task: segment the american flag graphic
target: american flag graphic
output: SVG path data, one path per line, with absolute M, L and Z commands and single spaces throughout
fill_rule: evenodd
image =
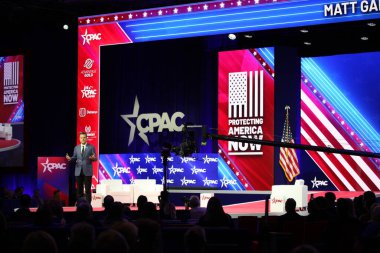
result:
M 263 112 L 264 108 L 263 106 L 264 102 L 263 95 L 264 97 L 263 86 L 263 78 L 264 74 L 262 69 L 261 71 L 237 72 L 233 72 L 229 73 L 229 98 L 228 113 L 228 117 L 231 118 L 263 117 Z
M 19 83 L 19 63 L 18 61 L 16 62 L 8 62 L 4 63 L 4 88 L 5 86 L 14 85 L 18 85 Z
M 285 175 L 289 182 L 291 182 L 296 176 L 300 174 L 300 172 L 298 160 L 297 155 L 294 148 L 281 147 L 280 150 L 280 157 L 279 161 L 280 165 L 284 171 Z M 294 143 L 294 139 L 293 139 L 289 123 L 289 112 L 290 108 L 291 107 L 287 106 L 285 107 L 286 113 L 286 119 L 284 125 L 283 133 L 282 137 L 281 142 L 292 143 Z

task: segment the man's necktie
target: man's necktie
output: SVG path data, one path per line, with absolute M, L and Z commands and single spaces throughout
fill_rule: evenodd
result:
M 83 156 L 85 148 L 85 146 L 82 146 L 81 155 Z

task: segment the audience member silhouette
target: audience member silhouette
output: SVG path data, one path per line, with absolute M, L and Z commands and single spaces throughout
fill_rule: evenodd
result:
M 171 220 L 176 219 L 176 209 L 174 204 L 170 202 L 169 196 L 169 192 L 167 191 L 161 191 L 161 193 L 159 197 L 159 210 L 160 218 L 166 220 L 164 219 Z
M 130 252 L 130 249 L 128 244 L 124 237 L 118 232 L 114 230 L 110 229 L 101 233 L 98 237 L 96 243 L 96 252 L 99 253 L 110 253 L 108 252 L 117 253 L 126 253 Z
M 225 213 L 223 209 L 222 205 L 219 199 L 215 197 L 211 197 L 208 203 L 207 208 L 205 215 L 202 216 L 199 221 L 199 225 L 209 227 L 232 227 L 233 225 L 232 220 L 230 215 Z
M 86 222 L 80 222 L 72 226 L 70 233 L 70 239 L 68 243 L 68 252 L 73 253 L 90 253 L 94 252 L 95 246 L 95 227 Z
M 207 209 L 203 207 L 200 207 L 200 201 L 198 196 L 194 195 L 192 195 L 189 200 L 190 214 L 190 218 L 198 220 L 199 219 L 205 214 Z
M 206 252 L 206 234 L 204 228 L 203 228 L 199 226 L 193 226 L 187 230 L 184 236 L 184 240 L 185 250 L 186 253 L 202 253 Z
M 128 221 L 124 220 L 114 223 L 114 224 L 111 228 L 117 231 L 124 236 L 129 246 L 130 246 L 131 252 L 134 252 L 135 249 L 138 241 L 138 229 L 136 225 Z
M 31 232 L 26 238 L 23 244 L 22 252 L 25 253 L 58 253 L 58 249 L 55 240 L 51 235 L 44 231 L 34 231 L 36 232 Z

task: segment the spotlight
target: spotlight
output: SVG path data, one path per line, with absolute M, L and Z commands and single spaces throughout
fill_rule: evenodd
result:
M 304 45 L 309 46 L 313 44 L 310 42 L 305 41 L 304 44 Z
M 236 35 L 231 33 L 231 34 L 228 35 L 228 38 L 231 40 L 235 40 L 236 39 Z
M 308 33 L 310 31 L 307 29 L 301 29 L 300 32 L 303 33 Z
M 371 27 L 377 26 L 376 25 L 376 23 L 370 22 L 366 24 Z
M 364 36 L 360 38 L 362 39 L 361 40 L 365 41 L 369 40 L 369 38 L 365 36 Z
M 63 27 L 64 30 L 68 30 L 69 28 L 70 27 L 66 24 L 64 24 Z
M 253 36 L 249 34 L 244 35 L 245 38 L 251 39 Z

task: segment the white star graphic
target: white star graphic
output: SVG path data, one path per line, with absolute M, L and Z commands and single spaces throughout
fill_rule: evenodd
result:
M 159 10 L 158 13 L 159 16 L 163 15 L 162 14 L 162 10 Z
M 240 0 L 238 1 L 237 2 L 237 6 L 241 6 L 242 2 Z
M 139 108 L 139 104 L 137 96 L 136 96 L 134 105 L 133 112 L 132 114 L 121 115 L 121 116 L 127 123 L 131 128 L 130 133 L 128 146 L 129 145 L 133 142 L 136 126 L 129 118 L 135 118 L 138 116 Z
M 48 157 L 45 163 L 41 163 L 41 164 L 44 168 L 43 172 L 44 174 L 47 168 L 48 163 L 49 165 L 49 160 Z M 51 172 L 49 169 L 47 170 L 50 172 Z
M 259 0 L 255 0 L 255 4 L 259 4 Z
M 147 12 L 144 12 L 143 15 L 143 17 L 147 17 L 148 13 L 147 15 Z
M 208 10 L 208 5 L 205 4 L 203 7 L 204 10 Z
M 90 23 L 90 19 L 88 19 L 86 21 L 88 25 Z
M 114 20 L 117 21 L 118 20 L 118 16 L 114 16 Z
M 225 4 L 223 2 L 220 4 L 220 8 L 224 8 Z
M 192 7 L 190 5 L 187 9 L 188 12 L 191 12 L 192 11 Z
M 131 15 L 130 13 L 128 16 L 129 19 L 132 19 L 133 17 L 132 13 Z
M 174 14 L 177 14 L 178 13 L 178 9 L 176 7 L 173 11 Z
M 317 182 L 318 183 L 316 178 L 315 176 L 314 180 L 311 181 L 313 185 L 312 188 L 316 188 L 314 187 L 318 188 Z
M 104 18 L 102 16 L 100 19 L 100 22 L 103 22 L 104 20 Z

